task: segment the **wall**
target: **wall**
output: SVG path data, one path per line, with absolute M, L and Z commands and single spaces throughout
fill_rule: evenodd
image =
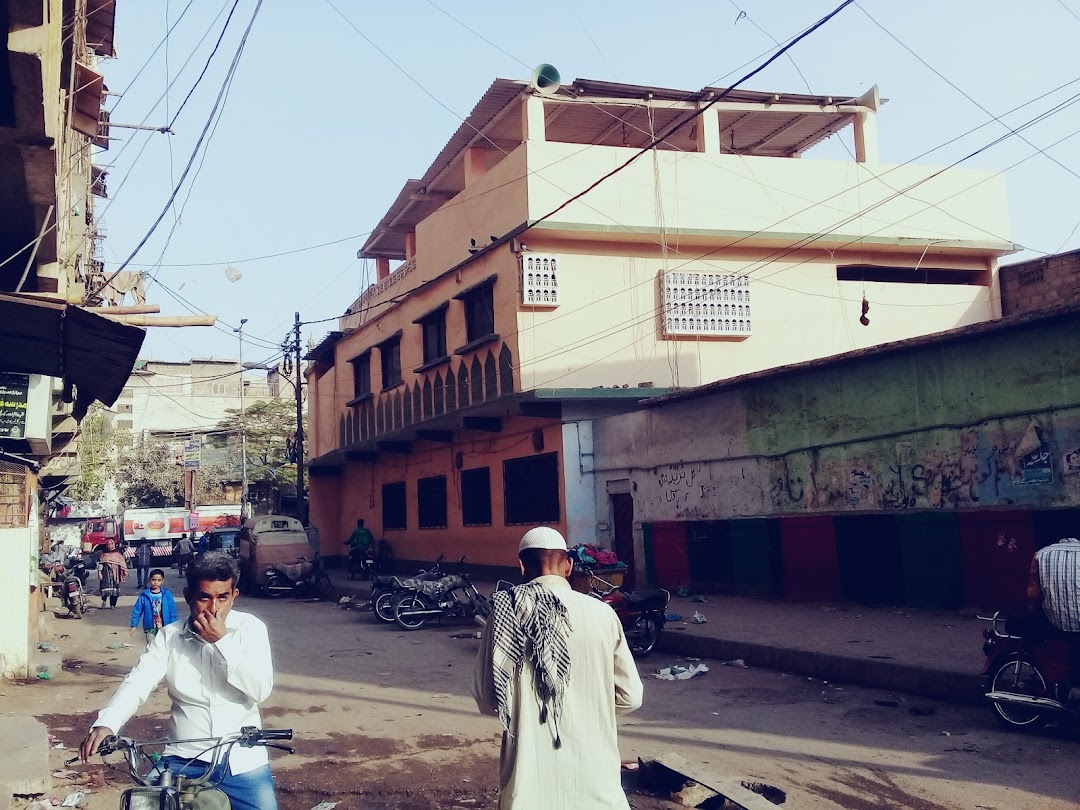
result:
M 1073 349 L 1080 336 L 1080 320 L 1073 316 L 1033 326 L 839 362 L 782 375 L 769 375 L 712 394 L 602 421 L 595 428 L 596 466 L 612 478 L 624 477 L 632 466 L 644 520 L 689 520 L 818 512 L 853 512 L 886 510 L 1080 505 L 1080 354 Z
M 928 180 L 937 168 L 917 165 L 863 164 L 850 161 L 761 157 L 654 150 L 557 214 L 555 221 L 589 224 L 603 230 L 648 229 L 658 226 L 653 177 L 659 175 L 663 198 L 663 222 L 670 229 L 751 232 L 761 230 L 788 242 L 792 234 L 838 234 L 864 238 L 963 239 L 975 242 L 1007 242 L 1009 234 L 1004 179 L 987 170 L 954 169 Z M 530 141 L 528 145 L 528 169 L 532 173 L 529 184 L 529 218 L 537 219 L 567 200 L 567 190 L 578 192 L 637 153 L 635 149 Z M 922 180 L 927 181 L 904 195 L 896 192 Z M 838 246 L 827 239 L 825 247 Z
M 565 520 L 567 531 L 566 538 L 569 546 L 596 541 L 596 513 L 594 509 L 593 495 L 595 486 L 592 471 L 593 443 L 593 421 L 581 420 L 565 424 L 562 435 L 563 441 L 562 450 L 565 490 Z
M 1000 267 L 1000 279 L 1002 316 L 1019 315 L 1037 312 L 1058 306 L 1080 303 L 1080 250 L 1068 253 L 1055 255 Z
M 440 553 L 452 561 L 467 553 L 470 564 L 507 567 L 515 565 L 518 543 L 527 526 L 505 525 L 502 461 L 536 454 L 532 433 L 540 427 L 544 438 L 542 452 L 560 451 L 560 490 L 567 486 L 563 453 L 564 441 L 560 424 L 551 420 L 505 415 L 502 433 L 481 435 L 473 432 L 466 438 L 458 436 L 453 444 L 415 443 L 410 454 L 379 453 L 377 463 L 346 462 L 339 476 L 317 476 L 312 481 L 311 522 L 320 527 L 322 549 L 327 555 L 344 554 L 344 541 L 358 518 L 363 518 L 376 537 L 391 542 L 395 560 L 433 561 Z M 455 461 L 460 452 L 464 469 L 490 466 L 492 524 L 488 526 L 462 526 L 459 477 Z M 445 529 L 418 529 L 416 480 L 423 477 L 447 475 L 448 525 Z M 408 529 L 382 531 L 382 484 L 406 480 Z M 565 509 L 560 522 L 549 524 L 564 532 L 568 529 Z M 559 492 L 565 505 L 565 491 Z
M 861 252 L 834 258 L 825 253 L 801 254 L 764 267 L 769 253 L 713 249 L 715 255 L 708 261 L 687 260 L 707 251 L 690 247 L 672 251 L 665 262 L 653 247 L 625 242 L 573 242 L 538 231 L 527 234 L 529 249 L 558 254 L 561 267 L 560 306 L 550 310 L 521 310 L 517 316 L 522 388 L 610 386 L 648 382 L 661 386 L 691 387 L 706 382 L 992 319 L 991 286 L 837 281 L 835 262 L 917 266 L 922 249 L 906 254 Z M 744 338 L 661 339 L 659 276 L 665 267 L 700 273 L 749 273 L 754 333 Z M 985 258 L 934 257 L 934 266 L 986 270 Z M 863 293 L 870 300 L 869 327 L 859 323 Z

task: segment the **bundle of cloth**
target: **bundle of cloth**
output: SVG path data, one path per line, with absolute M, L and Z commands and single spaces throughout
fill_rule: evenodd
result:
M 578 544 L 571 548 L 569 552 L 575 563 L 587 566 L 608 567 L 625 567 L 625 563 L 619 561 L 614 552 L 594 544 Z

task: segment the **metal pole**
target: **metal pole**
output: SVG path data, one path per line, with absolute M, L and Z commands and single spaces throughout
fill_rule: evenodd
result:
M 240 371 L 239 375 L 240 391 L 240 416 L 239 420 L 241 437 L 242 471 L 241 506 L 241 522 L 246 518 L 247 486 L 246 432 L 246 423 L 244 399 L 244 389 L 243 346 L 243 335 L 242 330 L 248 319 L 241 319 L 239 327 L 234 330 L 239 335 L 239 359 Z
M 294 331 L 295 371 L 295 393 L 297 429 L 296 434 L 297 493 L 297 502 L 300 519 L 307 525 L 307 507 L 305 493 L 304 439 L 301 382 L 300 352 L 301 344 L 301 330 L 300 313 L 296 311 Z

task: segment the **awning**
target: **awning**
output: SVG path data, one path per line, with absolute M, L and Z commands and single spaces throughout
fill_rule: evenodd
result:
M 81 418 L 95 399 L 109 407 L 116 401 L 129 378 L 146 334 L 143 329 L 118 323 L 88 311 L 69 305 L 0 293 L 0 367 L 7 371 L 45 375 L 60 378 L 75 387 L 75 418 Z
M 75 82 L 71 127 L 90 138 L 98 138 L 104 89 L 103 76 L 82 64 L 75 62 Z
M 114 40 L 115 12 L 115 0 L 86 0 L 86 28 L 85 33 L 87 45 L 99 56 L 108 57 L 115 57 Z

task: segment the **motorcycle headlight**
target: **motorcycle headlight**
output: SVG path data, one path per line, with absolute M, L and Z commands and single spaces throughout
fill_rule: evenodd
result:
M 121 810 L 180 810 L 180 804 L 179 795 L 174 788 L 157 788 L 145 787 L 130 789 L 124 792 L 121 801 Z

